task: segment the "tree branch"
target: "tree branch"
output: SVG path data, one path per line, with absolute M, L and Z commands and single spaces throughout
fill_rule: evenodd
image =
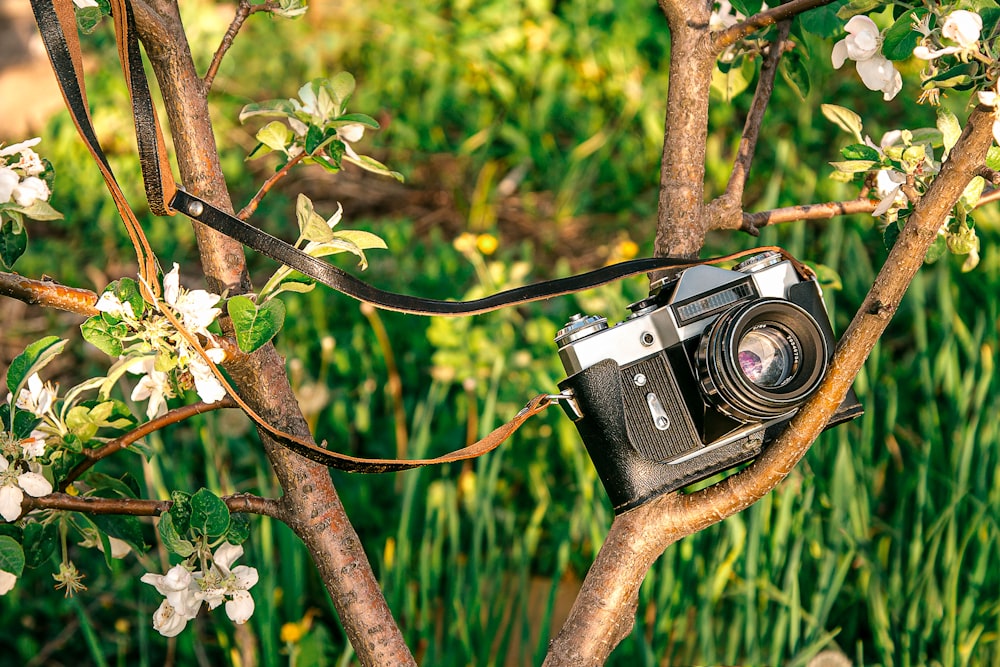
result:
M 262 11 L 270 11 L 278 7 L 279 3 L 275 0 L 270 0 L 258 5 L 252 5 L 250 0 L 239 0 L 235 15 L 227 31 L 223 37 L 210 65 L 203 79 L 203 83 L 206 90 L 210 90 L 223 58 L 231 47 L 240 29 L 251 14 Z
M 0 295 L 7 296 L 29 304 L 54 308 L 86 316 L 92 316 L 99 313 L 94 306 L 99 297 L 90 290 L 68 287 L 49 280 L 35 280 L 12 273 L 0 272 Z
M 668 494 L 616 518 L 565 625 L 551 644 L 545 665 L 602 665 L 610 651 L 607 628 L 619 628 L 631 623 L 637 592 L 647 570 L 669 545 L 750 506 L 775 487 L 797 464 L 843 400 L 855 378 L 903 298 L 941 224 L 985 159 L 986 153 L 992 142 L 992 112 L 976 109 L 940 173 L 913 211 L 854 319 L 840 341 L 822 385 L 791 421 L 787 429 L 748 468 L 702 491 L 688 495 L 680 493 Z
M 712 39 L 717 54 L 744 38 L 763 28 L 791 19 L 800 14 L 815 8 L 829 4 L 835 0 L 791 0 L 791 1 L 755 15 L 726 29 L 713 34 Z
M 756 229 L 752 227 L 747 228 L 742 213 L 742 202 L 746 182 L 754 156 L 764 116 L 774 90 L 774 84 L 785 43 L 789 34 L 791 23 L 787 20 L 780 23 L 777 36 L 771 44 L 762 66 L 757 86 L 745 123 L 737 154 L 725 193 L 706 206 L 706 223 L 709 229 L 731 229 L 738 220 L 741 228 L 756 236 Z
M 265 195 L 267 194 L 279 180 L 288 174 L 291 168 L 303 160 L 307 156 L 304 152 L 292 158 L 276 172 L 269 177 L 250 201 L 237 215 L 238 218 L 245 221 L 254 213 Z
M 841 202 L 829 202 L 788 207 L 753 213 L 743 213 L 742 217 L 741 230 L 751 232 L 769 225 L 804 220 L 828 219 L 840 215 L 847 215 L 863 213 L 873 213 L 879 202 L 865 198 L 860 199 Z
M 124 498 L 104 498 L 89 496 L 75 496 L 59 492 L 36 498 L 26 497 L 22 504 L 22 511 L 43 510 L 73 511 L 91 514 L 106 514 L 140 516 L 159 516 L 171 508 L 173 501 Z M 222 497 L 230 512 L 264 515 L 284 521 L 285 511 L 282 504 L 279 500 L 243 493 Z
M 177 423 L 199 414 L 220 409 L 234 408 L 238 405 L 228 396 L 223 399 L 214 403 L 199 402 L 171 410 L 162 416 L 147 422 L 119 437 L 106 443 L 98 448 L 84 450 L 85 459 L 76 465 L 59 484 L 59 490 L 63 491 L 86 471 L 95 465 L 99 461 L 126 448 L 146 436 L 169 425 Z

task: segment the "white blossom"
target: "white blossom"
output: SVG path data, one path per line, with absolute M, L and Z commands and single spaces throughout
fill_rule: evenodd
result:
M 979 40 L 983 25 L 982 18 L 977 13 L 965 10 L 956 10 L 946 18 L 942 27 L 942 36 L 955 42 L 961 47 L 968 49 L 974 48 Z
M 0 204 L 8 203 L 11 199 L 15 188 L 18 184 L 20 180 L 20 176 L 10 168 L 5 166 L 0 166 Z
M 855 61 L 857 71 L 863 82 L 870 90 L 881 91 L 885 100 L 891 100 L 902 88 L 901 76 L 892 63 L 880 54 L 880 49 L 882 42 L 881 34 L 873 21 L 868 17 L 858 15 L 849 20 L 844 29 L 849 35 L 835 44 L 832 54 L 832 63 L 838 70 L 849 59 Z
M 212 337 L 206 328 L 221 314 L 221 309 L 213 307 L 220 301 L 220 296 L 201 289 L 188 291 L 179 287 L 179 265 L 174 262 L 173 269 L 163 278 L 163 300 L 176 311 L 183 325 L 192 332 Z
M 927 61 L 936 59 L 943 56 L 957 53 L 962 50 L 958 47 L 946 47 L 939 49 L 932 49 L 925 45 L 921 44 L 914 48 L 913 54 L 916 58 Z
M 79 8 L 99 7 L 98 1 L 94 0 L 74 0 L 74 4 Z
M 22 457 L 28 460 L 43 456 L 45 451 L 46 434 L 38 430 L 33 430 L 29 436 L 20 441 L 20 445 L 22 449 Z
M 50 482 L 38 472 L 30 467 L 28 472 L 21 472 L 4 457 L 0 455 L 0 514 L 7 522 L 12 522 L 21 516 L 21 505 L 26 494 L 32 497 L 40 497 L 52 493 L 53 488 Z
M 361 159 L 351 145 L 351 143 L 359 141 L 363 138 L 365 127 L 359 123 L 351 123 L 337 128 L 337 136 L 343 143 L 346 155 L 356 160 Z
M 21 153 L 32 148 L 42 140 L 39 136 L 19 143 L 10 145 L 0 149 L 0 157 L 6 157 Z
M 131 400 L 136 401 L 149 400 L 146 412 L 148 418 L 153 419 L 166 413 L 167 407 L 166 401 L 174 395 L 167 373 L 155 369 L 155 358 L 147 357 L 129 366 L 128 371 L 137 374 L 144 374 L 131 394 Z
M 196 597 L 197 585 L 191 572 L 182 565 L 175 565 L 164 575 L 146 573 L 141 578 L 142 582 L 152 585 L 165 598 L 153 615 L 153 628 L 162 635 L 168 637 L 177 636 L 186 626 L 188 621 L 196 617 L 201 607 L 201 600 Z
M 188 362 L 188 368 L 194 380 L 196 393 L 206 403 L 215 403 L 226 397 L 226 390 L 215 375 L 208 363 L 199 356 L 192 356 Z M 204 351 L 211 361 L 217 364 L 225 360 L 225 351 L 221 348 L 209 348 Z
M 259 577 L 256 568 L 243 565 L 232 567 L 232 563 L 243 554 L 243 547 L 225 542 L 217 549 L 213 556 L 213 565 L 208 573 L 197 572 L 193 575 L 200 589 L 196 596 L 207 603 L 212 610 L 226 600 L 225 610 L 230 619 L 239 624 L 245 623 L 254 612 L 254 601 L 248 591 L 257 583 Z
M 135 319 L 135 315 L 130 302 L 122 302 L 117 295 L 109 291 L 105 291 L 94 306 L 98 311 L 105 312 L 119 318 L 126 318 Z
M 29 176 L 23 180 L 13 188 L 12 197 L 17 204 L 22 207 L 27 207 L 32 205 L 36 201 L 47 201 L 51 193 L 46 182 L 36 176 Z
M 56 390 L 51 383 L 43 383 L 37 373 L 33 373 L 28 379 L 26 387 L 22 388 L 16 402 L 16 407 L 30 412 L 40 418 L 50 411 L 56 395 Z
M 13 588 L 17 580 L 17 576 L 12 573 L 2 570 L 0 570 L 0 595 L 5 595 Z

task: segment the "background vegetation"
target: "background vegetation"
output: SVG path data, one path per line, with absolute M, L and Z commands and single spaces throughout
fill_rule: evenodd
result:
M 377 116 L 385 128 L 365 148 L 408 178 L 406 187 L 351 172 L 332 179 L 306 170 L 265 201 L 254 221 L 276 233 L 292 232 L 294 192 L 305 189 L 322 213 L 343 202 L 348 223 L 384 235 L 390 250 L 372 254 L 367 279 L 387 288 L 439 297 L 468 296 L 652 251 L 668 47 L 665 23 L 655 4 L 630 1 L 318 3 L 301 22 L 251 20 L 216 82 L 218 139 L 236 203 L 247 201 L 272 165 L 243 160 L 254 140 L 234 119 L 246 101 L 293 95 L 303 81 L 347 69 L 359 79 L 353 108 Z M 856 665 L 1000 664 L 1000 439 L 994 362 L 1000 335 L 998 217 L 994 207 L 979 215 L 983 262 L 969 275 L 950 257 L 925 268 L 855 386 L 867 415 L 825 434 L 786 483 L 754 507 L 669 549 L 643 586 L 635 631 L 612 656 L 612 664 L 805 664 L 823 648 L 839 647 Z M 335 473 L 341 494 L 418 661 L 430 665 L 540 663 L 550 628 L 591 561 L 611 520 L 611 511 L 576 432 L 557 410 L 531 421 L 510 444 L 474 463 L 369 478 Z M 509 417 L 535 392 L 552 390 L 562 375 L 551 339 L 568 315 L 581 310 L 619 317 L 626 304 L 645 295 L 641 279 L 580 295 L 469 319 L 431 320 L 369 311 L 325 289 L 288 297 L 289 322 L 278 340 L 317 438 L 351 454 L 416 457 L 451 450 Z M 285 526 L 257 518 L 243 562 L 258 566 L 257 611 L 247 627 L 204 617 L 172 645 L 151 630 L 148 620 L 159 599 L 137 579 L 159 557 L 154 547 L 144 567 L 133 558 L 107 566 L 83 548 L 75 557 L 91 590 L 73 599 L 54 597 L 48 573 L 34 571 L 0 602 L 0 650 L 21 664 L 76 663 L 82 637 L 92 664 L 350 664 L 351 654 L 307 556 Z M 829 44 L 808 44 L 815 81 L 805 104 L 781 81 L 767 122 L 746 210 L 854 197 L 848 188 L 827 178 L 845 137 L 816 112 L 821 102 L 851 103 L 871 133 L 933 125 L 933 110 L 883 101 L 849 74 L 829 75 Z M 117 215 L 65 114 L 46 125 L 41 146 L 59 174 L 53 202 L 67 220 L 32 229 L 31 251 L 18 263 L 22 273 L 100 289 L 109 279 L 134 273 Z M 278 493 L 249 423 L 235 413 L 215 413 L 159 434 L 148 442 L 160 454 L 148 462 L 136 454 L 105 463 L 107 472 L 135 471 L 157 498 L 176 488 Z M 825 293 L 838 330 L 843 330 L 885 255 L 880 233 L 868 216 L 765 229 L 760 240 L 735 235 L 713 238 L 712 252 L 773 243 L 836 272 Z M 96 58 L 90 93 L 97 126 L 123 184 L 137 168 L 110 36 L 101 29 L 90 40 Z M 709 191 L 722 190 L 747 98 L 715 106 L 710 139 Z M 146 229 L 162 261 L 193 262 L 193 235 L 182 221 L 149 218 Z M 192 45 L 206 64 L 231 15 L 226 7 L 186 6 Z M 62 316 L 29 311 L 23 319 L 3 322 L 4 338 L 27 337 Z M 70 326 L 77 358 L 63 370 L 92 363 L 90 352 Z M 273 267 L 261 260 L 259 281 Z

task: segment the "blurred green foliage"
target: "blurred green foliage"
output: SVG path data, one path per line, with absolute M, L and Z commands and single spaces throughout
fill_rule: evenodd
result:
M 1000 257 L 995 209 L 978 214 L 984 245 L 980 267 L 966 275 L 951 257 L 925 268 L 855 385 L 867 415 L 823 435 L 787 482 L 754 507 L 669 549 L 643 583 L 634 631 L 613 654 L 610 664 L 805 664 L 821 650 L 837 647 L 858 665 L 998 664 L 1000 660 L 1000 456 L 995 358 L 1000 341 Z M 668 47 L 666 27 L 654 3 L 581 1 L 455 2 L 320 4 L 301 22 L 252 18 L 222 66 L 215 88 L 217 133 L 234 199 L 240 206 L 263 180 L 242 162 L 254 138 L 236 123 L 238 108 L 249 101 L 292 95 L 304 81 L 346 69 L 359 79 L 352 107 L 375 116 L 386 128 L 371 141 L 386 164 L 410 176 L 435 153 L 463 156 L 468 190 L 490 168 L 487 191 L 519 169 L 520 191 L 551 193 L 556 204 L 540 227 L 600 213 L 600 224 L 622 230 L 648 255 L 653 237 Z M 332 474 L 409 644 L 423 665 L 540 664 L 561 596 L 585 575 L 613 515 L 571 422 L 554 410 L 531 421 L 503 448 L 475 462 L 382 476 Z M 636 279 L 581 295 L 467 319 L 419 319 L 392 313 L 364 313 L 358 304 L 322 289 L 287 297 L 287 322 L 277 341 L 316 437 L 351 455 L 421 457 L 454 449 L 508 418 L 535 392 L 552 390 L 561 376 L 551 337 L 573 311 L 601 312 L 615 318 L 644 292 Z M 254 619 L 238 630 L 224 618 L 201 617 L 171 646 L 149 628 L 158 597 L 137 580 L 145 569 L 163 571 L 157 551 L 105 567 L 99 555 L 75 554 L 90 590 L 70 601 L 56 596 L 45 568 L 31 572 L 0 604 L 1 648 L 20 663 L 161 664 L 170 655 L 180 664 L 242 664 L 243 650 L 263 664 L 350 664 L 352 655 L 309 557 L 288 529 L 267 518 L 256 518 L 243 561 L 260 569 Z M 748 211 L 856 196 L 826 176 L 844 137 L 818 114 L 819 102 L 849 103 L 873 131 L 934 125 L 933 111 L 898 100 L 890 106 L 847 73 L 829 73 L 829 43 L 804 44 L 815 80 L 805 103 L 779 81 L 748 190 Z M 372 253 L 366 278 L 383 288 L 454 299 L 570 272 L 568 259 L 549 261 L 556 249 L 511 240 L 494 222 L 473 230 L 501 240 L 495 254 L 456 248 L 445 231 L 398 220 L 359 220 L 347 210 L 348 223 L 385 237 L 390 251 Z M 52 120 L 40 147 L 59 170 L 53 203 L 67 218 L 36 230 L 19 268 L 28 275 L 50 274 L 69 284 L 95 284 L 128 272 L 128 245 L 116 213 L 67 118 Z M 148 439 L 160 455 L 149 462 L 129 453 L 101 464 L 110 475 L 132 470 L 154 498 L 176 489 L 279 494 L 251 427 L 235 412 L 196 418 Z M 766 228 L 760 240 L 837 271 L 843 288 L 826 293 L 836 329 L 842 332 L 886 255 L 870 217 Z M 124 95 L 101 28 L 90 43 L 106 65 L 89 81 L 96 126 L 133 203 L 141 201 Z M 708 170 L 708 192 L 724 189 L 749 93 L 712 109 Z M 184 221 L 145 218 L 146 228 L 161 260 L 195 264 L 193 233 Z M 195 56 L 206 64 L 229 19 L 225 6 L 185 7 Z M 278 193 L 265 199 L 255 219 L 273 229 L 294 231 L 291 200 Z M 710 252 L 750 246 L 748 238 L 712 236 Z M 458 201 L 476 228 L 472 199 Z

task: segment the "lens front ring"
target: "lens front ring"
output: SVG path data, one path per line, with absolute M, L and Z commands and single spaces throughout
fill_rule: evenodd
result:
M 815 391 L 827 371 L 829 344 L 814 318 L 802 308 L 788 300 L 769 298 L 755 301 L 733 309 L 720 316 L 702 336 L 697 353 L 697 373 L 703 396 L 717 409 L 740 421 L 749 422 L 780 417 L 794 411 Z

